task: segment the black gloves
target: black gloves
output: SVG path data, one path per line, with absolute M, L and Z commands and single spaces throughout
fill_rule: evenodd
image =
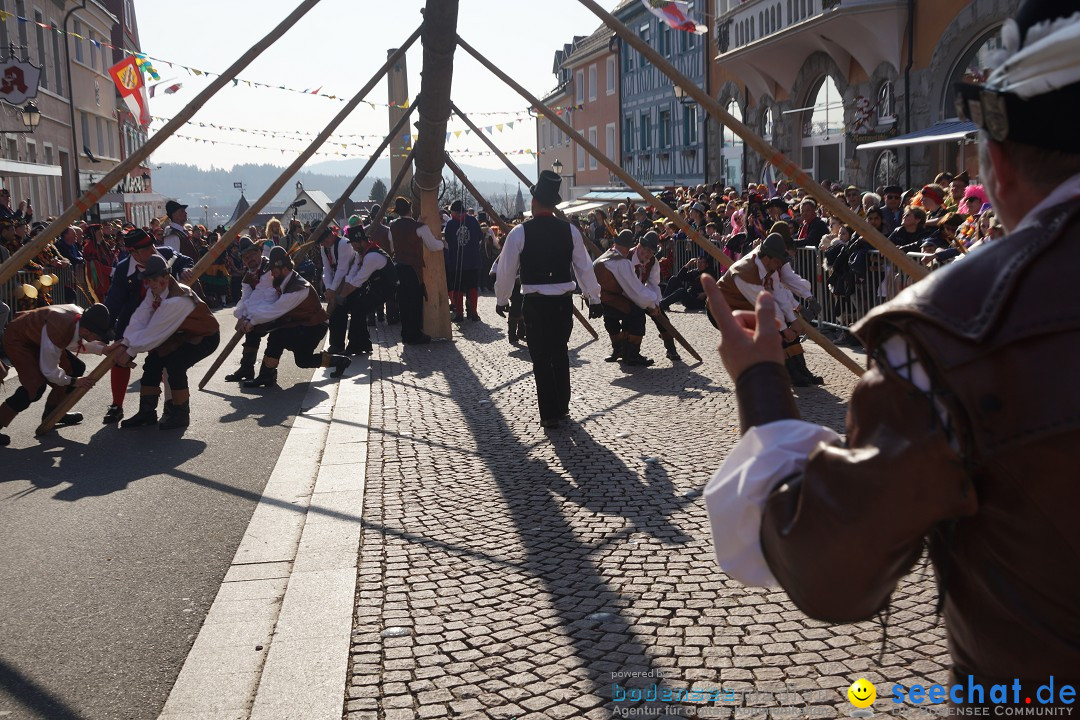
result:
M 509 309 L 509 305 L 496 305 L 496 313 L 501 317 L 506 317 Z
M 589 305 L 589 319 L 595 319 L 600 318 L 603 316 L 601 303 L 594 303 Z

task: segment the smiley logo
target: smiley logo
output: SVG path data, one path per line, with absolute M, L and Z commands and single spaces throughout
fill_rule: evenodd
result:
M 875 686 L 864 678 L 859 678 L 849 687 L 847 695 L 849 700 L 855 707 L 860 709 L 867 708 L 873 704 L 876 699 L 876 690 Z

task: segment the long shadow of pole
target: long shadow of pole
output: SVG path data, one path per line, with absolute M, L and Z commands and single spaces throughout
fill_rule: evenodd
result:
M 487 474 L 492 478 L 524 554 L 520 572 L 504 578 L 501 584 L 508 602 L 517 602 L 525 623 L 535 623 L 529 609 L 537 604 L 531 597 L 538 583 L 556 617 L 558 629 L 570 640 L 573 658 L 567 662 L 585 673 L 576 686 L 583 695 L 592 695 L 614 708 L 613 684 L 618 682 L 622 687 L 664 683 L 665 669 L 657 665 L 649 647 L 638 638 L 626 611 L 638 598 L 623 595 L 605 576 L 599 561 L 610 550 L 609 543 L 596 544 L 584 539 L 603 534 L 604 524 L 614 530 L 628 523 L 632 532 L 645 533 L 665 544 L 681 544 L 688 540 L 666 518 L 685 504 L 675 496 L 670 482 L 651 477 L 646 483 L 613 452 L 593 439 L 584 427 L 579 425 L 550 434 L 557 458 L 548 463 L 530 455 L 532 447 L 519 440 L 510 422 L 492 405 L 481 405 L 476 400 L 492 393 L 455 348 L 447 347 L 448 355 L 440 359 L 450 396 L 475 443 Z M 586 517 L 590 527 L 575 526 L 568 516 Z M 483 508 L 471 507 L 466 511 L 474 513 Z

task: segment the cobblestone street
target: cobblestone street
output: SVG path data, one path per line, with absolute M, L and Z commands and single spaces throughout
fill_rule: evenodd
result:
M 652 368 L 626 368 L 601 361 L 610 349 L 599 320 L 600 342 L 575 325 L 572 339 L 572 425 L 546 432 L 539 427 L 527 349 L 509 347 L 492 298 L 484 296 L 479 310 L 485 322 L 464 324 L 455 342 L 426 346 L 378 345 L 372 358 L 371 425 L 350 676 L 345 705 L 349 720 L 466 717 L 484 718 L 763 717 L 762 707 L 775 707 L 774 717 L 830 717 L 849 714 L 846 687 L 861 676 L 877 684 L 880 698 L 894 682 L 944 681 L 948 664 L 942 627 L 933 614 L 937 591 L 921 564 L 893 598 L 883 658 L 881 623 L 831 626 L 805 618 L 781 593 L 746 588 L 725 577 L 716 567 L 701 490 L 739 436 L 732 384 L 715 354 L 716 334 L 703 313 L 671 312 L 672 321 L 706 359 L 702 364 L 671 364 L 651 323 L 642 352 L 657 361 Z M 840 429 L 855 377 L 809 343 L 808 365 L 828 380 L 824 387 L 798 391 L 802 417 Z M 655 688 L 737 690 L 724 701 L 648 699 Z M 396 339 L 397 328 L 379 327 L 380 340 Z

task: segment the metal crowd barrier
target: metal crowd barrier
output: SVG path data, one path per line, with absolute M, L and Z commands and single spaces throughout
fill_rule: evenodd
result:
M 821 308 L 817 318 L 817 325 L 837 330 L 846 330 L 875 307 L 890 300 L 911 283 L 911 279 L 902 273 L 875 249 L 866 251 L 866 271 L 864 275 L 855 274 L 853 290 L 850 294 L 838 295 L 827 285 L 831 270 L 826 267 L 825 255 L 819 248 L 803 247 L 798 249 L 792 266 L 796 273 L 811 283 L 814 298 Z M 931 256 L 921 253 L 907 253 L 911 257 L 921 263 Z

